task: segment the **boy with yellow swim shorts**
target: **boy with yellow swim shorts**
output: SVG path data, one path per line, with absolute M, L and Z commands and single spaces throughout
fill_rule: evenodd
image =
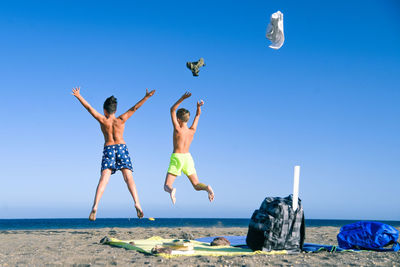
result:
M 171 156 L 169 166 L 164 185 L 164 190 L 169 193 L 174 205 L 176 201 L 175 193 L 176 195 L 176 188 L 172 187 L 173 183 L 177 176 L 180 176 L 182 171 L 188 178 L 196 191 L 207 191 L 210 202 L 214 200 L 214 193 L 210 185 L 207 185 L 200 183 L 197 176 L 193 159 L 189 151 L 190 146 L 197 128 L 198 123 L 201 112 L 201 107 L 204 103 L 202 100 L 197 103 L 197 112 L 191 127 L 186 126 L 190 116 L 190 111 L 183 108 L 177 110 L 178 106 L 187 98 L 191 97 L 191 93 L 187 92 L 171 107 L 170 112 L 174 129 L 173 136 L 173 144 L 174 150 Z

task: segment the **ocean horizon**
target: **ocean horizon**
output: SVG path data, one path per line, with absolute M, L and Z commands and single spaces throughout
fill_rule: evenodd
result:
M 13 230 L 41 230 L 64 229 L 84 229 L 107 228 L 112 228 L 116 227 L 123 228 L 140 227 L 149 228 L 153 227 L 157 228 L 162 227 L 168 227 L 172 228 L 179 227 L 218 227 L 222 228 L 227 227 L 248 227 L 250 219 L 246 218 L 155 218 L 155 220 L 131 218 L 98 218 L 95 222 L 90 221 L 86 218 L 45 218 L 41 219 L 0 219 L 0 231 Z M 356 222 L 361 220 L 327 219 L 305 219 L 306 227 L 314 227 L 329 226 L 340 227 L 344 225 Z M 400 221 L 376 220 L 367 220 L 370 221 L 376 221 L 388 224 L 396 227 L 400 227 Z

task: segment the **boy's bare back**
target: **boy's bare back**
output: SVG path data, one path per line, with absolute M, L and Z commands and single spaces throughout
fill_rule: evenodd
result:
M 189 153 L 189 149 L 194 136 L 195 131 L 194 130 L 189 128 L 185 125 L 183 126 L 178 128 L 174 128 L 173 139 L 174 153 Z
M 113 117 L 104 118 L 100 123 L 102 134 L 103 132 L 105 142 L 105 146 L 119 144 L 125 144 L 125 142 L 123 138 L 123 135 L 125 127 L 125 121 L 124 121 L 119 117 L 117 117 L 117 119 L 114 115 Z

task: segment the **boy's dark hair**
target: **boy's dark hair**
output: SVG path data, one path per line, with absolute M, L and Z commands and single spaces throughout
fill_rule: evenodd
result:
M 190 112 L 187 110 L 183 108 L 181 108 L 177 110 L 177 118 L 184 122 L 188 122 L 188 121 L 190 117 Z
M 110 96 L 112 97 L 107 98 L 104 103 L 103 108 L 110 114 L 112 114 L 116 112 L 117 106 L 117 100 L 114 96 Z

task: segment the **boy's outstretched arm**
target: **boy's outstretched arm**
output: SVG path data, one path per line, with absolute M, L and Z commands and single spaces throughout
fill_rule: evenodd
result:
M 80 94 L 80 87 L 75 87 L 77 88 L 73 88 L 72 93 L 88 111 L 97 121 L 102 122 L 105 118 L 105 117 L 95 110 Z
M 179 128 L 179 124 L 177 120 L 176 113 L 176 111 L 178 107 L 183 101 L 191 96 L 191 93 L 189 92 L 185 92 L 171 108 L 170 110 L 171 118 L 173 124 L 175 129 Z
M 140 108 L 150 97 L 154 95 L 155 91 L 156 90 L 153 90 L 149 92 L 147 88 L 146 89 L 146 93 L 144 97 L 137 103 L 131 108 L 126 112 L 118 117 L 125 122 L 127 120 L 134 114 L 136 110 Z
M 193 122 L 192 126 L 189 128 L 191 129 L 195 131 L 196 131 L 198 123 L 201 113 L 201 106 L 205 105 L 204 104 L 204 102 L 205 101 L 201 100 L 197 102 L 197 108 L 196 115 Z

